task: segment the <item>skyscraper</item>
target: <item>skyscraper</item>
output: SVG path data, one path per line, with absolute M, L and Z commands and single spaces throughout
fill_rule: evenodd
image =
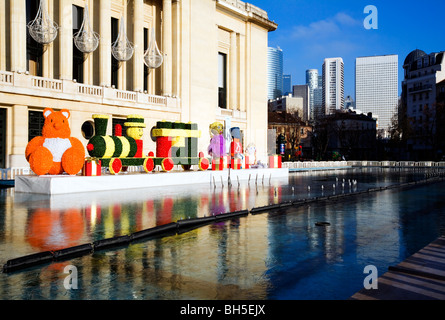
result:
M 315 95 L 316 91 L 318 88 L 318 78 L 319 78 L 317 69 L 308 69 L 310 70 L 306 70 L 306 84 L 309 88 L 308 115 L 309 120 L 310 120 L 314 119 L 315 111 Z
M 279 47 L 275 48 L 269 47 L 268 50 L 267 73 L 268 96 L 268 100 L 277 98 L 283 96 L 283 51 Z
M 314 107 L 313 118 L 314 120 L 318 118 L 324 114 L 323 107 L 323 102 L 322 98 L 323 92 L 322 75 L 318 75 L 318 86 L 314 91 Z
M 379 117 L 378 129 L 387 130 L 391 124 L 391 119 L 397 111 L 398 99 L 398 55 L 384 55 L 380 56 L 373 56 L 356 58 L 355 77 L 355 88 L 356 108 L 365 113 L 370 112 Z
M 344 106 L 344 64 L 342 58 L 328 58 L 324 60 L 322 74 L 323 83 L 322 102 L 324 109 L 325 115 L 331 114 L 336 110 L 342 109 Z
M 292 84 L 291 75 L 290 75 L 286 74 L 288 75 L 283 75 L 283 95 L 286 96 L 292 93 Z

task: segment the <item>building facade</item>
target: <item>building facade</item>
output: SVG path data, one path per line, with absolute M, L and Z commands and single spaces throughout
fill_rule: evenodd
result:
M 285 112 L 301 120 L 303 119 L 304 102 L 302 97 L 293 97 L 290 93 L 289 95 L 280 97 L 273 100 L 269 100 L 268 105 L 269 112 Z
M 324 114 L 328 115 L 336 111 L 344 108 L 344 64 L 342 58 L 328 58 L 324 60 L 322 71 L 322 81 L 323 85 L 322 98 L 322 103 L 324 110 Z
M 285 75 L 283 75 L 283 96 L 288 96 L 286 95 L 292 94 L 292 79 L 291 75 L 287 74 Z
M 398 55 L 384 55 L 382 56 L 373 56 L 356 58 L 355 75 L 355 88 L 356 108 L 365 113 L 371 112 L 379 117 L 379 130 L 383 132 L 388 132 L 391 124 L 392 117 L 397 113 L 398 99 Z
M 143 137 L 145 153 L 156 148 L 149 131 L 159 120 L 196 122 L 203 135 L 199 140 L 199 149 L 206 152 L 210 138 L 208 126 L 215 121 L 226 122 L 243 130 L 244 144 L 255 143 L 259 157 L 267 155 L 267 45 L 268 33 L 278 27 L 268 19 L 267 12 L 253 5 L 237 0 L 129 0 L 43 0 L 48 16 L 59 26 L 57 37 L 49 44 L 42 44 L 31 39 L 27 26 L 36 16 L 38 9 L 38 0 L 16 0 L 0 2 L 0 125 L 3 149 L 0 162 L 4 167 L 27 166 L 24 154 L 29 139 L 40 133 L 43 108 L 69 109 L 71 113 L 70 124 L 72 136 L 79 138 L 85 145 L 94 129 L 91 114 L 100 113 L 110 115 L 113 123 L 125 120 L 128 115 L 139 114 L 143 116 L 147 127 Z M 100 35 L 100 42 L 96 50 L 90 53 L 80 53 L 72 39 L 88 12 L 92 29 Z M 113 54 L 112 45 L 123 31 L 135 51 L 129 60 L 119 62 Z M 144 63 L 144 53 L 155 40 L 164 59 L 160 68 L 148 69 Z M 107 130 L 111 134 L 111 122 Z
M 283 51 L 278 47 L 276 48 L 270 47 L 268 48 L 267 65 L 267 94 L 269 100 L 278 98 L 283 95 Z
M 438 84 L 445 80 L 445 66 L 444 51 L 440 52 L 435 52 L 428 54 L 421 50 L 417 49 L 407 55 L 404 61 L 403 67 L 404 71 L 404 79 L 402 83 L 402 87 L 401 104 L 399 112 L 399 117 L 406 120 L 408 129 L 405 131 L 408 136 L 407 143 L 407 150 L 411 159 L 423 159 L 426 157 L 430 160 L 437 157 L 439 151 L 442 155 L 445 151 L 438 148 L 444 137 L 436 135 L 439 126 L 445 125 L 438 120 L 442 118 L 443 110 L 437 108 Z
M 308 85 L 309 89 L 309 116 L 309 120 L 313 120 L 314 118 L 315 98 L 315 90 L 318 89 L 318 70 L 316 69 L 308 69 L 310 70 L 306 70 L 306 85 Z
M 300 118 L 304 121 L 308 121 L 310 116 L 310 89 L 309 85 L 294 85 L 293 88 L 293 97 L 297 98 L 301 98 L 303 102 L 303 113 Z

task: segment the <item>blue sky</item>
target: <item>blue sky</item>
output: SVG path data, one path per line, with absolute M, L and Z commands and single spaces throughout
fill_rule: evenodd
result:
M 278 30 L 269 33 L 269 46 L 274 47 L 278 46 L 283 50 L 284 58 L 284 74 L 291 74 L 293 85 L 305 83 L 305 70 L 314 68 L 319 70 L 320 74 L 324 58 L 335 57 L 342 57 L 345 64 L 345 96 L 350 95 L 355 99 L 355 57 L 394 54 L 399 55 L 399 95 L 400 93 L 400 83 L 403 79 L 403 70 L 402 65 L 405 58 L 411 51 L 417 48 L 429 53 L 445 50 L 445 0 L 408 1 L 358 0 L 323 0 L 314 1 L 302 0 L 248 0 L 246 1 L 267 11 L 270 19 L 278 24 Z M 367 30 L 362 23 L 368 15 L 363 9 L 368 5 L 373 5 L 377 8 L 378 20 L 378 29 Z

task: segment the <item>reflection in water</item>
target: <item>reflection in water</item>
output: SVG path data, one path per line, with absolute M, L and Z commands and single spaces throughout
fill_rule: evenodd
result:
M 412 213 L 416 205 L 421 210 L 423 196 L 428 193 L 428 218 L 439 219 L 438 213 L 443 206 L 437 200 L 443 184 L 431 188 L 423 187 L 401 192 L 387 191 L 336 202 L 319 203 L 269 214 L 265 213 L 213 224 L 181 234 L 157 239 L 135 242 L 123 248 L 97 252 L 65 262 L 54 263 L 10 274 L 0 274 L 0 298 L 7 299 L 325 299 L 346 298 L 362 288 L 364 265 L 374 264 L 381 270 L 386 270 L 388 265 L 397 262 L 434 239 L 439 227 L 434 223 L 420 222 L 419 217 Z M 191 188 L 177 187 L 51 196 L 19 194 L 8 190 L 0 190 L 0 261 L 2 265 L 9 259 L 41 251 L 54 250 L 127 234 L 180 220 L 264 206 L 304 198 L 360 190 L 423 178 L 422 171 L 379 170 L 375 169 L 293 174 L 289 179 L 254 179 L 239 184 L 234 180 L 232 187 L 224 186 L 195 185 Z M 78 270 L 78 290 L 66 290 L 63 285 L 66 265 L 74 265 Z M 331 225 L 327 227 L 315 227 L 316 221 L 328 221 Z M 344 180 L 347 184 L 344 189 L 339 187 L 334 191 L 332 186 Z M 423 237 L 417 236 L 415 225 L 422 225 Z M 349 187 L 348 180 L 358 180 L 358 185 Z M 308 196 L 307 186 L 312 190 Z

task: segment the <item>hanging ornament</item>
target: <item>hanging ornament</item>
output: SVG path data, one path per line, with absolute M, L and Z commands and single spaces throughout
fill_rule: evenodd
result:
M 86 53 L 90 53 L 96 50 L 99 44 L 100 38 L 99 34 L 92 29 L 90 20 L 89 15 L 88 4 L 85 8 L 85 13 L 83 21 L 81 27 L 78 32 L 74 34 L 74 42 L 76 46 L 81 52 Z
M 116 60 L 121 61 L 128 61 L 133 55 L 134 51 L 134 47 L 132 43 L 128 40 L 125 30 L 124 25 L 124 19 L 122 16 L 121 20 L 119 32 L 118 36 L 115 42 L 113 43 L 111 48 L 112 54 Z
M 155 69 L 161 66 L 163 62 L 163 56 L 158 47 L 157 43 L 155 39 L 155 35 L 154 28 L 152 28 L 152 33 L 150 42 L 149 47 L 146 51 L 144 55 L 144 62 L 146 66 L 150 69 Z
M 32 38 L 37 42 L 43 44 L 48 44 L 54 41 L 57 36 L 58 32 L 58 26 L 55 22 L 51 20 L 46 9 L 46 0 L 40 0 L 39 7 L 37 14 L 34 20 L 28 23 L 27 27 Z

